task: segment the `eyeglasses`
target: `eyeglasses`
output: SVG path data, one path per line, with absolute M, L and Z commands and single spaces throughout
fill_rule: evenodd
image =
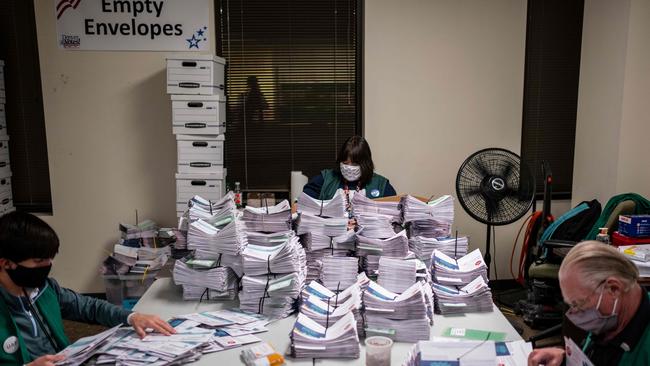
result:
M 573 313 L 580 312 L 584 310 L 583 308 L 584 306 L 594 294 L 606 281 L 606 279 L 604 279 L 594 288 L 590 294 L 582 299 L 575 301 L 570 302 L 572 303 L 568 303 L 566 304 L 569 305 L 568 313 Z

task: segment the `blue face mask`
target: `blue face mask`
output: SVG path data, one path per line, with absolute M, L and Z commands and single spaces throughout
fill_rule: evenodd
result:
M 566 312 L 566 317 L 578 327 L 588 332 L 591 332 L 596 335 L 605 333 L 616 328 L 618 321 L 616 310 L 617 310 L 618 298 L 615 299 L 614 306 L 610 315 L 602 315 L 599 310 L 603 295 L 603 291 L 602 289 L 596 307 L 573 313 Z

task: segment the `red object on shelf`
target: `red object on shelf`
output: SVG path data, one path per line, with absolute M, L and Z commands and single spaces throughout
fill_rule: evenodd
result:
M 650 237 L 630 237 L 623 235 L 616 231 L 611 236 L 611 244 L 617 247 L 620 246 L 636 245 L 645 244 L 650 244 Z

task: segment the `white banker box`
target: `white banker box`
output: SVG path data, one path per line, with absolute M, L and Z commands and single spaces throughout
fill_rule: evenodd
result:
M 0 193 L 0 214 L 2 214 L 13 211 L 15 210 L 13 205 L 12 192 L 10 191 L 4 191 Z
M 226 129 L 226 98 L 218 95 L 207 96 L 201 95 L 172 95 L 172 112 L 173 134 L 205 134 L 216 135 L 223 134 Z
M 176 135 L 177 139 L 177 151 L 178 173 L 211 173 L 222 174 L 223 164 L 224 135 Z
M 177 211 L 186 211 L 188 202 L 193 196 L 198 195 L 208 200 L 217 200 L 225 195 L 225 185 L 226 169 L 223 169 L 223 174 L 202 174 L 176 173 L 177 207 Z
M 187 94 L 218 95 L 225 96 L 224 68 L 226 63 L 225 59 L 211 55 L 175 56 L 172 55 L 167 58 L 167 94 Z

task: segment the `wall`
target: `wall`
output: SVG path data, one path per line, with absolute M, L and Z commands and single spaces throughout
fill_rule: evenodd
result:
M 526 2 L 515 0 L 481 1 L 433 1 L 423 0 L 401 1 L 373 0 L 365 2 L 365 52 L 364 56 L 365 134 L 373 149 L 373 158 L 380 173 L 388 177 L 399 192 L 427 195 L 455 194 L 455 179 L 457 171 L 464 159 L 477 150 L 488 147 L 500 147 L 520 152 L 526 20 Z M 513 241 L 522 222 L 496 228 L 497 250 L 499 278 L 509 277 L 508 263 Z M 472 219 L 456 204 L 456 227 L 461 234 L 470 235 L 472 246 L 484 249 L 486 236 L 485 226 Z
M 171 129 L 171 103 L 166 93 L 165 54 L 154 52 L 79 52 L 59 50 L 57 46 L 54 11 L 52 1 L 35 1 L 36 18 L 54 215 L 43 217 L 59 234 L 61 241 L 60 253 L 56 258 L 52 274 L 65 286 L 84 292 L 103 292 L 104 288 L 98 273 L 99 265 L 119 237 L 118 222 L 134 222 L 136 208 L 140 219 L 150 218 L 164 225 L 175 225 L 175 183 L 176 145 Z
M 603 205 L 615 194 L 635 192 L 650 198 L 650 170 L 638 161 L 649 153 L 645 138 L 650 135 L 650 119 L 646 111 L 650 83 L 649 68 L 647 60 L 650 55 L 650 47 L 646 42 L 650 24 L 645 16 L 650 9 L 650 2 L 646 0 L 626 0 L 614 2 L 603 0 L 586 0 L 585 5 L 582 54 L 573 185 L 574 191 L 572 200 L 574 204 L 583 200 L 598 198 Z

